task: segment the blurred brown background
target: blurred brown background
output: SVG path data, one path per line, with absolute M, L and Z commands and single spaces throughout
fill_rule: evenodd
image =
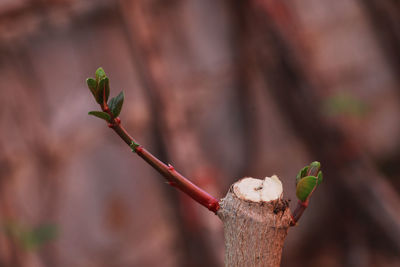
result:
M 296 204 L 294 179 L 299 169 L 314 159 L 322 162 L 325 180 L 314 196 L 299 225 L 291 229 L 284 250 L 282 266 L 400 266 L 400 93 L 399 80 L 400 58 L 400 3 L 395 0 L 251 0 L 247 1 L 183 0 L 0 0 L 0 266 L 40 267 L 45 266 L 222 266 L 224 251 L 222 225 L 215 216 L 166 184 L 163 178 L 138 157 L 100 120 L 87 115 L 88 111 L 98 109 L 85 83 L 85 78 L 93 75 L 97 67 L 102 66 L 110 77 L 113 96 L 123 89 L 126 96 L 121 118 L 128 131 L 143 145 L 218 198 L 223 197 L 231 183 L 244 176 L 263 177 L 277 174 L 283 180 L 286 198 L 292 199 L 291 208 Z

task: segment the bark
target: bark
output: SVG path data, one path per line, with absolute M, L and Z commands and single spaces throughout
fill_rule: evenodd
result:
M 284 240 L 287 235 L 291 220 L 290 211 L 285 201 L 280 198 L 276 200 L 268 202 L 254 202 L 242 199 L 237 196 L 231 187 L 225 198 L 220 201 L 221 208 L 217 214 L 222 221 L 224 225 L 225 244 L 226 248 L 225 257 L 225 266 L 233 267 L 236 266 L 279 266 L 280 264 Z

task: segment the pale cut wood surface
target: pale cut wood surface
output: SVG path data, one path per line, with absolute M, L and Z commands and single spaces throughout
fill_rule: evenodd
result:
M 224 230 L 226 250 L 225 257 L 225 266 L 233 267 L 246 266 L 280 266 L 282 252 L 284 241 L 287 235 L 291 218 L 289 209 L 282 199 L 268 202 L 253 202 L 241 199 L 236 196 L 231 187 L 225 198 L 220 201 L 221 207 L 218 215 L 224 224 Z

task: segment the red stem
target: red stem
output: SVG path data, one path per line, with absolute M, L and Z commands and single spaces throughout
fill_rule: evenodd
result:
M 182 191 L 188 195 L 193 199 L 213 212 L 216 213 L 220 208 L 218 200 L 194 184 L 174 169 L 171 165 L 167 165 L 162 162 L 148 151 L 140 145 L 133 148 L 137 155 L 143 159 L 163 176 L 167 179 L 170 185 L 177 188 Z M 114 117 L 107 104 L 104 102 L 101 106 L 102 110 L 110 115 L 111 119 L 109 123 L 109 127 L 113 129 L 121 138 L 124 142 L 130 146 L 133 142 L 136 143 L 136 142 L 127 132 L 121 125 L 120 119 Z
M 299 200 L 295 209 L 293 213 L 292 214 L 292 221 L 290 225 L 293 226 L 295 226 L 300 218 L 307 207 L 309 202 L 308 199 L 304 202 L 303 202 Z

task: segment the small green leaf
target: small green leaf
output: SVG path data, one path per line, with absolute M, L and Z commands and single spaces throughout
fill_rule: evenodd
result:
M 105 102 L 107 102 L 110 93 L 109 80 L 107 77 L 103 77 L 98 84 L 96 98 L 97 103 L 101 105 L 103 102 L 104 90 L 105 92 L 105 98 L 106 96 Z
M 99 67 L 96 71 L 95 75 L 96 77 L 96 82 L 99 83 L 101 79 L 106 78 L 107 76 L 104 70 L 102 69 L 104 68 Z
M 297 173 L 296 180 L 296 186 L 297 184 L 300 180 L 302 178 L 306 176 L 307 174 L 307 173 L 309 166 L 305 166 L 303 169 L 302 168 L 298 174 Z
M 114 116 L 114 117 L 118 117 L 122 109 L 123 104 L 124 100 L 124 93 L 121 91 L 117 96 L 112 99 L 111 98 L 110 104 L 112 105 L 109 105 L 111 111 Z
M 313 190 L 317 185 L 317 178 L 314 176 L 308 176 L 303 178 L 302 178 L 297 185 L 296 192 L 296 196 L 303 202 L 307 200 Z
M 95 98 L 96 98 L 97 86 L 97 85 L 96 81 L 92 78 L 89 78 L 86 80 L 88 87 L 92 93 Z
M 115 97 L 111 98 L 108 102 L 108 106 L 110 109 L 112 113 L 112 111 L 115 105 L 115 98 L 117 97 Z
M 109 98 L 110 92 L 109 78 L 107 78 L 109 77 L 105 78 L 104 85 L 105 83 L 105 91 L 106 89 L 105 93 L 106 97 L 106 101 L 104 102 L 107 102 Z
M 109 122 L 111 118 L 109 114 L 105 112 L 97 111 L 91 111 L 87 114 L 106 120 L 108 122 Z
M 305 166 L 301 171 L 301 178 L 302 178 L 306 176 L 309 168 L 309 166 Z
M 323 177 L 322 171 L 319 171 L 317 178 L 318 185 L 320 185 L 322 183 Z
M 320 162 L 316 161 L 312 162 L 309 166 L 309 168 L 307 174 L 309 176 L 317 176 L 318 173 L 321 167 L 321 166 Z

